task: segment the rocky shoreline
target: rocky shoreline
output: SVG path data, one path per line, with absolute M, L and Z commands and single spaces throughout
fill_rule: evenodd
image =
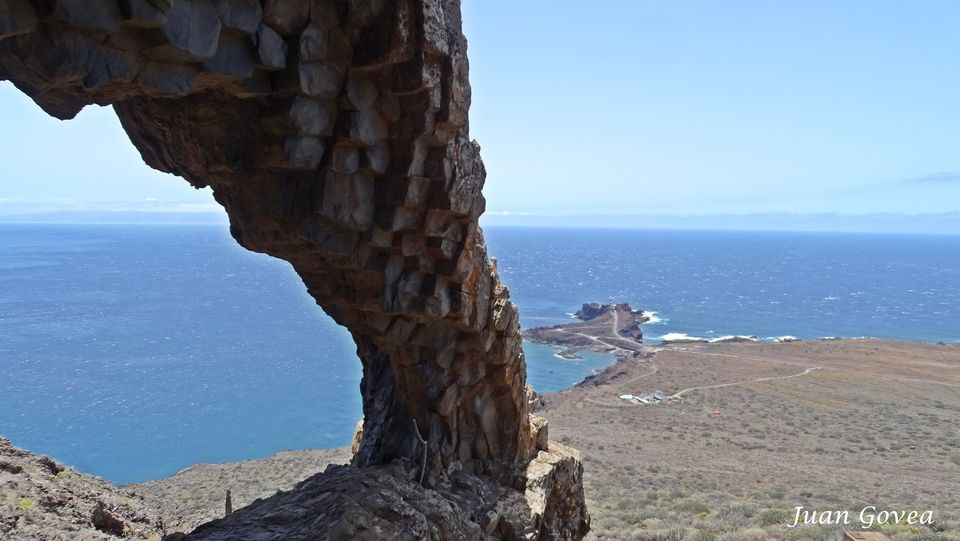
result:
M 619 359 L 629 358 L 642 355 L 644 350 L 643 335 L 640 325 L 651 319 L 643 310 L 633 310 L 628 303 L 615 304 L 585 303 L 574 315 L 578 321 L 547 327 L 537 327 L 523 330 L 523 338 L 532 342 L 559 347 L 558 357 L 569 360 L 580 359 L 576 352 L 585 350 L 612 353 Z

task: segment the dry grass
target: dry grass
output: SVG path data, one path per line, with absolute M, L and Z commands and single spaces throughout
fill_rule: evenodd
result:
M 718 344 L 662 351 L 599 387 L 581 388 L 546 396 L 551 438 L 573 445 L 584 453 L 585 485 L 596 539 L 677 540 L 840 539 L 843 529 L 857 529 L 857 515 L 866 504 L 889 510 L 934 510 L 935 528 L 893 524 L 882 528 L 894 540 L 960 540 L 960 351 L 959 347 L 872 341 L 778 343 L 774 344 Z M 794 374 L 814 365 L 824 368 L 800 377 L 694 391 L 670 406 L 632 406 L 615 398 L 620 394 L 661 389 L 670 393 L 687 388 Z M 790 529 L 795 506 L 816 510 L 849 510 L 854 524 L 845 528 L 825 525 Z

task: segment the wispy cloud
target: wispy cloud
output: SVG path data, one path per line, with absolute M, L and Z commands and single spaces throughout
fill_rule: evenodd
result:
M 904 179 L 899 182 L 901 184 L 935 184 L 960 183 L 960 172 L 954 172 L 944 171 L 929 174 L 923 176 Z

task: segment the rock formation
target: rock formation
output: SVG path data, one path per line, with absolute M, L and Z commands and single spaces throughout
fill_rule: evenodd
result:
M 0 80 L 10 80 L 52 116 L 68 120 L 89 104 L 113 105 L 123 126 L 149 166 L 181 176 L 198 188 L 209 186 L 230 217 L 232 235 L 244 247 L 290 261 L 319 305 L 353 335 L 363 367 L 364 426 L 353 464 L 362 467 L 404 462 L 427 487 L 444 487 L 450 471 L 479 476 L 499 486 L 527 487 L 530 464 L 536 464 L 539 485 L 551 487 L 543 508 L 554 517 L 528 518 L 538 536 L 579 538 L 587 526 L 576 454 L 563 451 L 554 463 L 551 448 L 532 431 L 525 391 L 525 369 L 516 308 L 488 259 L 478 218 L 483 211 L 484 167 L 468 129 L 468 68 L 458 0 L 0 0 Z M 543 481 L 544 472 L 564 470 L 563 485 Z M 238 510 L 229 519 L 244 520 Z
M 577 351 L 589 350 L 613 353 L 620 359 L 631 359 L 645 357 L 641 324 L 650 321 L 650 317 L 642 310 L 633 310 L 628 303 L 615 304 L 586 303 L 574 314 L 578 321 L 547 327 L 528 328 L 524 332 L 528 340 L 565 348 L 558 353 L 563 358 L 578 359 Z
M 143 503 L 142 499 L 128 490 L 115 488 L 105 481 L 69 469 L 47 456 L 39 456 L 13 446 L 10 441 L 0 437 L 0 539 L 21 540 L 107 540 L 119 537 L 142 540 L 159 537 L 163 527 L 159 514 Z

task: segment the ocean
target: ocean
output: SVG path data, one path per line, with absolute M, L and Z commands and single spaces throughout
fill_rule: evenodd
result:
M 348 445 L 361 411 L 359 392 L 360 368 L 351 338 L 315 305 L 287 263 L 240 249 L 222 226 L 6 225 L 0 225 L 0 431 L 16 444 L 120 484 L 167 476 L 197 462 L 221 462 L 263 457 L 280 450 Z M 486 232 L 488 248 L 520 309 L 523 328 L 563 322 L 584 302 L 627 302 L 656 316 L 643 330 L 649 343 L 669 334 L 715 338 L 727 335 L 753 335 L 764 339 L 791 335 L 804 339 L 832 336 L 955 342 L 960 340 L 960 236 L 490 228 Z M 527 343 L 528 381 L 542 392 L 565 388 L 614 361 L 610 355 L 586 352 L 582 361 L 561 360 L 552 347 Z

